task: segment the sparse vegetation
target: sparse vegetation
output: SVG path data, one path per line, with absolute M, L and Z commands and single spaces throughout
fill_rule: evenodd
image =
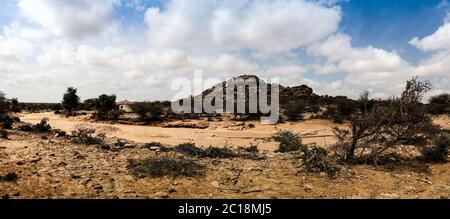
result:
M 343 146 L 342 150 L 345 151 L 342 155 L 343 159 L 347 161 L 352 161 L 355 159 L 364 159 L 370 161 L 376 162 L 378 158 L 383 152 L 401 145 L 408 145 L 421 149 L 432 142 L 439 130 L 437 126 L 433 124 L 431 118 L 426 112 L 425 108 L 420 102 L 424 94 L 431 89 L 431 85 L 428 81 L 424 82 L 418 81 L 416 77 L 407 82 L 407 85 L 400 98 L 391 98 L 377 103 L 370 112 L 353 117 L 350 125 L 346 130 L 334 128 L 334 131 L 339 140 L 338 146 Z M 361 150 L 359 157 L 355 157 L 355 152 L 357 149 Z
M 445 114 L 449 114 L 450 116 L 450 94 L 445 93 L 435 96 L 431 97 L 428 106 L 428 112 L 435 115 Z
M 9 115 L 5 115 L 2 122 L 2 127 L 5 129 L 12 129 L 13 123 L 14 123 L 14 119 L 10 116 Z
M 29 124 L 25 123 L 24 124 L 20 124 L 18 127 L 19 130 L 22 131 L 27 132 L 31 132 L 33 131 L 33 127 Z
M 150 177 L 161 177 L 165 176 L 176 177 L 199 177 L 204 176 L 205 170 L 204 166 L 187 159 L 183 158 L 164 157 L 162 158 L 149 158 L 141 161 L 133 160 L 128 160 L 128 169 L 132 175 L 139 178 Z
M 5 128 L 0 128 L 0 138 L 4 139 L 8 139 L 8 135 L 9 135 L 7 130 L 3 129 Z
M 73 131 L 72 134 L 73 142 L 77 144 L 94 145 L 99 145 L 104 144 L 106 138 L 105 134 L 101 133 L 96 134 L 96 130 L 95 129 L 85 128 L 77 128 L 79 129 Z
M 305 147 L 302 143 L 300 136 L 298 134 L 294 134 L 293 132 L 285 130 L 281 130 L 283 131 L 279 131 L 274 135 L 272 137 L 273 140 L 280 143 L 279 148 L 275 151 L 284 153 L 289 152 L 296 151 L 300 150 Z
M 0 181 L 11 182 L 16 182 L 18 178 L 18 175 L 16 173 L 12 172 L 2 176 L 0 176 Z
M 102 95 L 101 95 L 97 98 L 93 100 L 93 106 L 95 110 L 93 117 L 98 120 L 106 120 L 108 119 L 117 120 L 120 115 L 120 114 L 117 109 L 116 104 L 116 97 L 115 95 L 111 95 L 109 96 L 104 94 Z
M 185 143 L 177 145 L 174 147 L 174 151 L 187 155 L 197 157 L 203 157 L 204 155 L 204 151 L 203 149 L 198 147 L 193 143 Z
M 39 133 L 47 133 L 51 131 L 51 125 L 47 122 L 49 121 L 48 118 L 43 118 L 39 123 L 34 125 L 31 129 Z
M 291 131 L 283 130 L 285 131 L 280 131 L 271 138 L 280 143 L 278 151 L 281 152 L 285 152 L 300 151 L 303 164 L 307 171 L 314 172 L 326 172 L 329 177 L 332 178 L 336 177 L 340 169 L 336 156 L 331 156 L 326 149 L 311 145 L 310 148 L 306 145 L 302 144 L 302 141 L 299 135 L 292 133 Z
M 306 111 L 306 106 L 304 102 L 302 101 L 294 101 L 296 102 L 291 102 L 287 105 L 285 110 L 284 111 L 284 115 L 291 121 L 296 121 L 301 120 L 304 118 L 302 114 L 303 113 Z
M 340 166 L 338 160 L 336 156 L 330 156 L 328 151 L 326 149 L 315 146 L 310 147 L 312 148 L 305 147 L 303 151 L 302 157 L 303 164 L 307 171 L 314 172 L 325 172 L 329 178 L 335 178 L 338 174 L 340 170 Z
M 448 162 L 448 158 L 450 145 L 450 135 L 443 133 L 437 137 L 431 147 L 428 147 L 424 148 L 424 150 L 422 154 L 422 157 L 425 162 L 437 162 L 444 163 Z
M 146 122 L 153 121 L 157 121 L 161 119 L 161 115 L 163 114 L 163 107 L 162 103 L 158 102 L 141 102 L 137 103 L 132 104 L 133 113 L 134 112 L 138 114 L 141 121 Z

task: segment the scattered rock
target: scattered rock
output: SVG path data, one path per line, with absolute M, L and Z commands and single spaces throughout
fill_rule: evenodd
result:
M 118 139 L 116 145 L 120 147 L 123 147 L 129 142 L 125 139 Z
M 20 192 L 17 192 L 12 195 L 15 197 L 20 196 Z
M 67 166 L 67 163 L 63 161 L 62 161 L 56 165 L 59 167 L 63 167 Z
M 133 148 L 136 146 L 134 144 L 128 143 L 123 146 L 125 148 Z
M 307 191 L 312 191 L 313 190 L 313 186 L 309 184 L 304 184 L 303 186 L 306 192 Z
M 102 186 L 99 184 L 95 184 L 94 186 L 93 184 L 93 189 L 98 191 L 102 191 L 103 190 L 103 186 Z
M 30 160 L 32 163 L 36 163 L 40 161 L 42 158 L 40 157 L 36 157 Z
M 16 164 L 20 166 L 25 164 L 25 161 L 21 160 L 19 161 L 17 161 Z
M 169 198 L 169 194 L 166 192 L 157 192 L 155 195 L 156 197 L 165 199 L 168 198 Z
M 162 125 L 163 128 L 188 128 L 201 129 L 205 129 L 209 127 L 209 126 L 208 122 L 204 121 L 197 121 L 189 122 L 179 121 L 175 121 L 177 122 L 172 122 Z
M 157 151 L 161 151 L 161 147 L 156 146 L 152 146 L 148 148 L 150 149 L 148 150 Z
M 241 193 L 245 194 L 252 193 L 262 192 L 264 190 L 257 188 L 252 188 L 250 189 L 246 189 L 241 191 Z
M 220 187 L 220 182 L 218 181 L 214 181 L 210 183 L 212 186 L 219 189 Z
M 398 199 L 399 197 L 399 195 L 395 193 L 382 193 L 384 194 L 380 194 L 381 199 L 382 198 L 393 199 Z
M 81 180 L 80 183 L 80 184 L 85 185 L 86 185 L 92 180 L 89 178 L 85 178 Z
M 425 178 L 421 179 L 418 179 L 418 181 L 423 183 L 431 185 L 432 184 L 434 184 L 432 182 Z
M 178 191 L 176 189 L 172 187 L 173 188 L 169 188 L 168 191 L 168 193 L 174 193 Z

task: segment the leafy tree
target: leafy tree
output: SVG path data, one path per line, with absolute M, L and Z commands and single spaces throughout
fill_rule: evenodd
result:
M 95 110 L 97 100 L 99 99 L 97 98 L 92 98 L 88 99 L 84 101 L 83 102 L 83 109 L 86 110 Z
M 96 113 L 95 111 L 95 115 L 96 119 L 100 120 L 104 120 L 108 119 L 111 112 L 115 110 L 116 110 L 116 96 L 114 95 L 109 96 L 104 94 L 102 95 L 101 95 L 96 99 L 95 100 L 94 106 Z
M 73 115 L 73 111 L 78 107 L 80 100 L 80 99 L 77 94 L 77 89 L 72 87 L 69 87 L 65 93 L 63 97 L 62 105 L 65 111 L 66 109 L 67 115 Z

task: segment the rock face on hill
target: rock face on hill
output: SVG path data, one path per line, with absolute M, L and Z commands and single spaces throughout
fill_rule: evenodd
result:
M 318 97 L 314 92 L 313 89 L 306 85 L 303 85 L 291 87 L 285 87 L 278 84 L 280 93 L 280 102 L 282 105 L 287 102 L 303 100 Z M 221 84 L 223 88 L 224 100 L 223 99 L 225 105 L 226 101 L 226 89 L 227 85 L 231 85 L 233 80 L 237 80 L 242 79 L 240 80 L 248 81 L 252 79 L 257 82 L 258 90 L 259 90 L 260 82 L 259 77 L 252 75 L 245 75 L 236 77 L 227 81 L 222 82 Z M 211 88 L 204 91 L 201 95 L 204 99 L 208 95 L 212 93 L 217 85 Z M 267 94 L 270 98 L 271 87 L 275 84 L 269 84 L 267 88 Z M 236 88 L 234 95 L 236 99 L 238 95 L 238 90 Z M 247 87 L 245 96 L 247 100 L 249 96 Z M 267 85 L 265 81 L 262 81 L 263 85 Z M 195 97 L 201 97 L 199 95 Z

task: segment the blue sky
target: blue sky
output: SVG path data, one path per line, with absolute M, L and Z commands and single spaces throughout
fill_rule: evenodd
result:
M 429 35 L 438 29 L 443 23 L 443 19 L 446 15 L 447 7 L 440 7 L 442 0 L 353 0 L 341 4 L 344 13 L 343 20 L 341 25 L 344 32 L 352 37 L 355 46 L 362 46 L 370 44 L 382 48 L 389 50 L 395 50 L 402 54 L 402 57 L 412 62 L 417 63 L 424 55 L 413 46 L 408 43 L 410 39 L 417 36 L 422 37 Z
M 123 99 L 147 100 L 152 99 L 169 99 L 177 92 L 170 89 L 170 81 L 175 78 L 191 76 L 194 70 L 203 70 L 205 76 L 223 79 L 242 74 L 256 74 L 264 78 L 279 77 L 283 83 L 290 85 L 307 84 L 320 94 L 343 95 L 356 97 L 361 90 L 369 89 L 375 97 L 389 96 L 399 92 L 408 78 L 417 75 L 434 83 L 434 94 L 450 91 L 450 27 L 449 4 L 444 0 L 253 0 L 188 0 L 3 0 L 0 9 L 0 89 L 9 95 L 28 101 L 59 101 L 60 93 L 68 86 L 78 86 L 83 99 L 105 93 L 114 93 Z M 34 86 L 29 85 L 26 81 L 32 81 Z M 107 79 L 109 84 L 101 83 Z

